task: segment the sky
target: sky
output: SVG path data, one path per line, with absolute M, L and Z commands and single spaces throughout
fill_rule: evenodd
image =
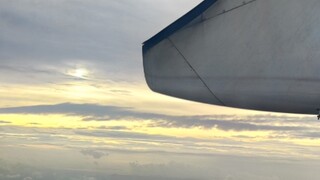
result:
M 93 1 L 83 0 L 0 0 L 0 180 L 54 180 L 59 179 L 98 180 L 102 179 L 119 180 L 242 180 L 319 179 L 320 151 L 320 126 L 315 116 L 284 114 L 243 110 L 204 104 L 169 97 L 152 92 L 147 86 L 144 78 L 142 62 L 142 43 L 202 1 L 200 0 L 97 0 Z

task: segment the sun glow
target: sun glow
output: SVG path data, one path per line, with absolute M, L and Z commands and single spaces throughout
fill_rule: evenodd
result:
M 69 72 L 68 74 L 74 77 L 82 79 L 87 79 L 89 74 L 89 71 L 87 69 L 83 68 L 78 68 L 70 71 Z

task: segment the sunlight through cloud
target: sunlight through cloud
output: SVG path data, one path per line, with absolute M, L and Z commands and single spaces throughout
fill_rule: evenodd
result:
M 73 77 L 81 79 L 88 79 L 89 74 L 90 74 L 88 70 L 85 68 L 78 68 L 70 70 L 69 70 L 67 74 Z

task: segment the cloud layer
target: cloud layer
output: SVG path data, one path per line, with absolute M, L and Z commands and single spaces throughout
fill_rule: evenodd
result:
M 294 125 L 275 125 L 265 124 L 265 122 L 283 121 L 292 120 L 292 117 L 263 116 L 246 117 L 243 119 L 228 115 L 196 116 L 177 116 L 151 113 L 147 113 L 136 111 L 134 108 L 102 105 L 94 104 L 82 104 L 64 103 L 62 104 L 50 105 L 28 106 L 22 107 L 0 108 L 0 113 L 5 114 L 61 114 L 73 116 L 82 116 L 84 121 L 97 121 L 120 120 L 153 120 L 152 126 L 157 126 L 169 128 L 193 128 L 195 127 L 207 129 L 216 128 L 226 131 L 300 131 L 307 130 L 309 127 Z M 249 118 L 252 119 L 256 118 L 256 120 L 245 120 Z

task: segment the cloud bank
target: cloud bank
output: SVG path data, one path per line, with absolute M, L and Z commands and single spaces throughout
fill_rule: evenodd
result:
M 300 131 L 307 130 L 309 127 L 293 125 L 275 125 L 265 124 L 266 121 L 272 122 L 275 120 L 280 121 L 292 120 L 292 117 L 285 117 L 259 116 L 249 117 L 249 122 L 246 120 L 248 117 L 241 118 L 234 116 L 221 115 L 203 116 L 178 116 L 150 113 L 139 112 L 133 108 L 93 104 L 84 104 L 64 103 L 62 104 L 50 105 L 28 106 L 22 107 L 0 108 L 0 113 L 3 114 L 62 114 L 72 116 L 81 116 L 84 121 L 98 121 L 121 120 L 153 120 L 150 126 L 157 126 L 169 128 L 195 128 L 193 127 L 208 129 L 215 128 L 226 131 Z M 255 118 L 259 120 L 252 120 Z

